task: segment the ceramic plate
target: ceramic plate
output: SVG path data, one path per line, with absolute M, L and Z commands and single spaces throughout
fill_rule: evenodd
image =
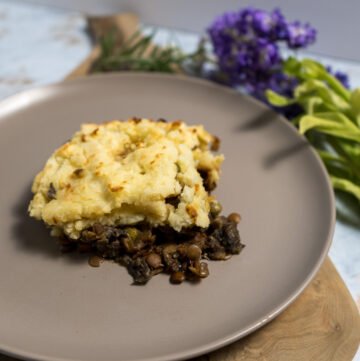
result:
M 331 241 L 334 223 L 334 201 L 324 168 L 309 146 L 285 120 L 254 100 L 229 89 L 201 80 L 178 76 L 127 73 L 122 75 L 96 76 L 32 90 L 9 98 L 0 104 L 0 114 L 1 213 L 0 222 L 0 351 L 22 358 L 57 361 L 69 360 L 84 361 L 152 361 L 182 359 L 208 352 L 232 342 L 257 329 L 276 316 L 292 302 L 310 281 L 324 260 Z M 31 181 L 54 149 L 70 138 L 83 122 L 98 122 L 115 119 L 125 119 L 132 116 L 184 120 L 191 124 L 201 124 L 222 139 L 221 150 L 226 156 L 219 186 L 216 193 L 226 213 L 234 211 L 242 215 L 240 233 L 246 247 L 241 254 L 226 262 L 210 262 L 210 277 L 196 285 L 185 283 L 180 286 L 169 285 L 168 276 L 158 275 L 145 286 L 135 286 L 124 268 L 107 261 L 99 268 L 90 268 L 84 258 L 60 254 L 54 241 L 42 224 L 29 218 L 26 211 L 30 197 Z

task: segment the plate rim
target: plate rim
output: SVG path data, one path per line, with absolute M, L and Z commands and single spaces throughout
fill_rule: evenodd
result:
M 336 219 L 335 196 L 325 166 L 316 152 L 311 146 L 309 149 L 315 161 L 321 172 L 330 206 L 330 217 L 329 222 L 330 226 L 320 255 L 317 261 L 312 267 L 310 272 L 298 288 L 276 307 L 265 317 L 260 317 L 244 330 L 235 332 L 207 343 L 201 346 L 190 348 L 184 351 L 176 352 L 161 357 L 136 359 L 136 361 L 169 361 L 182 360 L 202 355 L 226 346 L 242 338 L 260 328 L 275 318 L 294 302 L 314 278 L 317 273 L 324 262 L 332 242 L 335 228 Z M 17 105 L 20 101 L 20 107 L 26 107 L 38 99 L 42 99 L 59 88 L 105 79 L 109 79 L 129 77 L 146 78 L 161 78 L 170 81 L 176 80 L 193 83 L 212 88 L 217 88 L 243 98 L 261 108 L 268 111 L 272 109 L 250 95 L 243 94 L 232 88 L 203 79 L 181 74 L 167 74 L 156 72 L 129 72 L 106 73 L 87 75 L 50 84 L 37 86 L 17 93 L 4 98 L 0 100 L 0 116 L 2 117 L 7 112 L 11 112 L 13 108 L 20 109 Z M 0 353 L 25 360 L 54 361 L 87 361 L 82 359 L 56 357 L 39 354 L 7 346 L 0 341 Z M 300 139 L 307 141 L 305 137 L 301 135 L 297 131 L 284 116 L 272 110 L 277 116 L 278 120 L 285 126 L 296 136 Z M 0 124 L 4 122 L 4 117 L 0 122 Z

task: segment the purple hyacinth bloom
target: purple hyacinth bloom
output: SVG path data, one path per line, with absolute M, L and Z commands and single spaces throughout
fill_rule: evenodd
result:
M 345 73 L 340 71 L 336 71 L 334 74 L 335 77 L 342 83 L 345 88 L 350 89 L 350 83 L 348 75 Z
M 346 73 L 339 71 L 333 71 L 332 67 L 330 66 L 326 66 L 326 70 L 336 78 L 340 81 L 345 88 L 350 89 L 349 77 L 348 76 Z
M 288 24 L 287 29 L 287 42 L 289 47 L 293 49 L 304 48 L 311 44 L 315 42 L 317 33 L 315 29 L 308 24 L 304 25 L 297 21 Z
M 257 9 L 253 11 L 252 18 L 252 23 L 253 27 L 257 34 L 266 36 L 268 34 L 273 30 L 274 26 L 273 20 L 271 14 L 267 12 L 262 10 Z
M 274 9 L 271 13 L 258 9 L 254 9 L 252 15 L 252 26 L 254 31 L 257 35 L 274 41 L 279 40 L 285 39 L 287 31 L 287 24 L 283 15 L 279 9 Z
M 292 96 L 297 83 L 295 79 L 284 74 L 282 70 L 282 59 L 279 48 L 279 43 L 284 42 L 291 48 L 300 48 L 305 47 L 313 43 L 316 37 L 316 31 L 310 25 L 297 22 L 288 23 L 279 9 L 269 12 L 251 7 L 247 7 L 234 12 L 230 12 L 216 18 L 207 31 L 216 57 L 218 70 L 217 77 L 212 72 L 212 78 L 226 84 L 244 89 L 249 93 L 266 103 L 265 90 L 270 89 L 287 96 Z
M 237 29 L 239 33 L 244 35 L 246 34 L 251 35 L 253 34 L 252 23 L 253 25 L 254 10 L 256 10 L 251 7 L 248 7 L 241 10 L 237 13 L 239 17 L 239 20 Z
M 257 65 L 259 69 L 267 70 L 278 64 L 281 60 L 278 47 L 276 43 L 270 42 L 263 39 L 258 39 L 254 46 L 255 50 L 256 60 Z
M 240 47 L 235 57 L 236 63 L 239 68 L 243 68 L 246 67 L 251 66 L 252 63 L 251 54 L 247 47 L 242 47 L 241 49 Z
M 274 39 L 277 40 L 285 40 L 287 36 L 287 28 L 288 24 L 285 18 L 281 12 L 280 9 L 276 8 L 277 9 L 274 9 L 271 16 L 272 16 L 273 22 L 275 24 L 274 31 Z

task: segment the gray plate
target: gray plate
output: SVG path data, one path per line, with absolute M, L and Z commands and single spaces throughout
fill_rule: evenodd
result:
M 329 248 L 334 226 L 334 204 L 332 192 L 323 167 L 308 145 L 285 120 L 250 98 L 208 82 L 184 77 L 128 73 L 120 75 L 97 76 L 33 90 L 12 97 L 2 102 L 0 108 L 1 215 L 0 220 L 0 351 L 20 357 L 44 360 L 114 361 L 133 360 L 173 360 L 198 355 L 228 344 L 259 328 L 277 315 L 297 297 L 318 270 Z M 176 119 L 182 119 L 189 123 L 200 123 L 223 140 L 221 149 L 226 158 L 217 195 L 224 207 L 225 213 L 233 211 L 241 213 L 243 219 L 240 225 L 242 239 L 247 246 L 241 254 L 226 262 L 210 262 L 210 277 L 197 285 L 185 284 L 178 286 L 170 285 L 166 276 L 157 276 L 144 287 L 133 286 L 125 269 L 110 262 L 104 263 L 100 269 L 90 268 L 84 258 L 60 255 L 54 242 L 40 223 L 29 219 L 26 213 L 32 179 L 55 148 L 67 140 L 81 123 L 127 118 L 131 116 Z

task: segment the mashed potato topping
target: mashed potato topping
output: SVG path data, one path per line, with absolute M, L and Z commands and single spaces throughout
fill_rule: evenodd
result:
M 34 196 L 29 207 L 30 216 L 40 219 L 53 228 L 54 235 L 64 233 L 71 238 L 78 239 L 81 231 L 97 223 L 105 225 L 130 225 L 143 221 L 154 226 L 167 225 L 178 231 L 187 227 L 197 226 L 205 228 L 209 226 L 209 214 L 211 197 L 206 189 L 206 183 L 216 184 L 219 177 L 219 169 L 223 159 L 223 155 L 214 155 L 210 150 L 217 142 L 217 138 L 211 135 L 201 126 L 188 126 L 182 122 L 157 122 L 147 119 L 131 119 L 127 121 L 113 121 L 102 124 L 84 124 L 71 140 L 55 151 L 48 160 L 44 168 L 35 178 L 32 189 Z M 202 179 L 206 173 L 206 181 Z

